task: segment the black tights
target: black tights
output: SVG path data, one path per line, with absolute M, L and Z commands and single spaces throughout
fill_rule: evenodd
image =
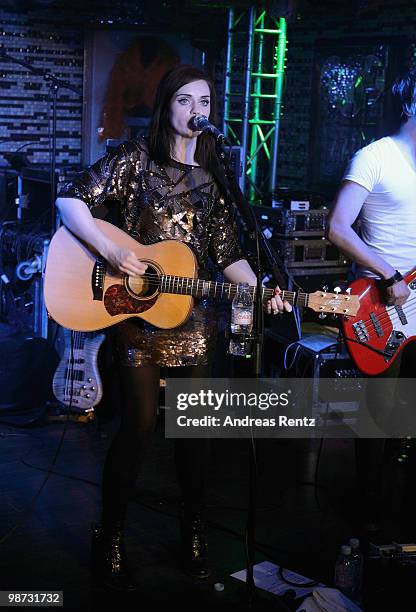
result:
M 119 371 L 121 391 L 121 418 L 120 427 L 112 441 L 105 460 L 103 476 L 103 514 L 102 518 L 104 526 L 111 526 L 117 521 L 124 521 L 129 500 L 133 491 L 144 449 L 156 423 L 159 395 L 160 368 L 156 366 L 144 366 L 140 367 L 121 367 Z M 204 504 L 204 496 L 210 449 L 209 439 L 176 439 L 175 444 L 175 463 L 185 511 L 192 513 L 202 511 Z M 210 377 L 210 366 L 191 366 L 185 367 L 168 368 L 166 372 L 167 377 L 200 378 Z

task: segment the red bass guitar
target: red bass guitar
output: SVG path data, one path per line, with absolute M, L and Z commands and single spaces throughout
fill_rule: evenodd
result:
M 405 281 L 412 292 L 403 306 L 390 306 L 386 304 L 375 280 L 367 278 L 363 278 L 353 282 L 350 288 L 351 294 L 358 297 L 360 306 L 357 315 L 345 317 L 341 319 L 344 337 L 349 352 L 356 365 L 364 374 L 371 375 L 381 374 L 388 368 L 401 352 L 405 345 L 416 338 L 416 267 L 405 276 Z

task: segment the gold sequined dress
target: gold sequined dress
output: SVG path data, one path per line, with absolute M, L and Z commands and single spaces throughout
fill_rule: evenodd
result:
M 230 205 L 225 202 L 211 174 L 199 166 L 186 165 L 172 160 L 164 166 L 158 165 L 149 158 L 146 140 L 131 140 L 101 159 L 60 190 L 59 196 L 82 199 L 94 213 L 94 206 L 110 202 L 119 208 L 122 229 L 143 244 L 152 244 L 165 239 L 174 239 L 187 243 L 196 255 L 200 268 L 206 269 L 209 258 L 222 269 L 244 257 L 238 242 L 235 224 Z M 215 347 L 216 331 L 215 309 L 205 299 L 196 303 L 191 316 L 185 324 L 172 330 L 161 330 L 139 319 L 128 319 L 113 328 L 114 353 L 119 364 L 132 366 L 151 365 L 171 366 L 206 365 Z

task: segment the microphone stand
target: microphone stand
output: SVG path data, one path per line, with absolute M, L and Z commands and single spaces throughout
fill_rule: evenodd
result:
M 41 76 L 49 85 L 48 108 L 48 112 L 50 107 L 50 101 L 52 98 L 52 129 L 49 133 L 50 169 L 50 178 L 51 188 L 50 192 L 51 202 L 51 237 L 56 232 L 56 218 L 54 205 L 56 194 L 56 133 L 57 111 L 57 96 L 59 88 L 65 88 L 76 93 L 81 97 L 83 92 L 66 81 L 59 79 L 52 73 L 35 67 L 23 60 L 14 57 L 10 55 L 5 51 L 3 46 L 0 46 L 0 58 L 13 62 L 24 67 L 34 74 Z
M 216 139 L 216 151 L 220 164 L 214 173 L 215 177 L 225 190 L 228 196 L 240 214 L 247 229 L 256 242 L 257 274 L 256 299 L 254 303 L 255 323 L 255 332 L 248 338 L 253 341 L 254 349 L 254 360 L 252 360 L 252 375 L 257 381 L 261 378 L 264 334 L 263 292 L 261 266 L 261 252 L 265 255 L 272 270 L 274 277 L 281 288 L 286 288 L 286 281 L 280 271 L 285 268 L 279 257 L 268 243 L 258 226 L 257 220 L 251 207 L 241 191 L 227 160 L 223 144 L 224 140 L 222 135 Z M 250 440 L 249 465 L 249 480 L 248 511 L 246 527 L 246 549 L 247 567 L 246 580 L 247 606 L 248 610 L 253 610 L 256 598 L 253 571 L 255 556 L 255 536 L 257 493 L 257 469 L 255 439 Z M 289 611 L 289 608 L 278 598 L 276 609 Z

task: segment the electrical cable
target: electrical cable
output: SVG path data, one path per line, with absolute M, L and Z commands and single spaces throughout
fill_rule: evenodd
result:
M 283 365 L 285 370 L 291 370 L 297 358 L 299 352 L 301 348 L 301 346 L 298 341 L 294 341 L 287 346 L 284 353 Z M 287 356 L 290 349 L 295 346 L 296 347 L 291 361 L 289 365 L 287 363 Z

